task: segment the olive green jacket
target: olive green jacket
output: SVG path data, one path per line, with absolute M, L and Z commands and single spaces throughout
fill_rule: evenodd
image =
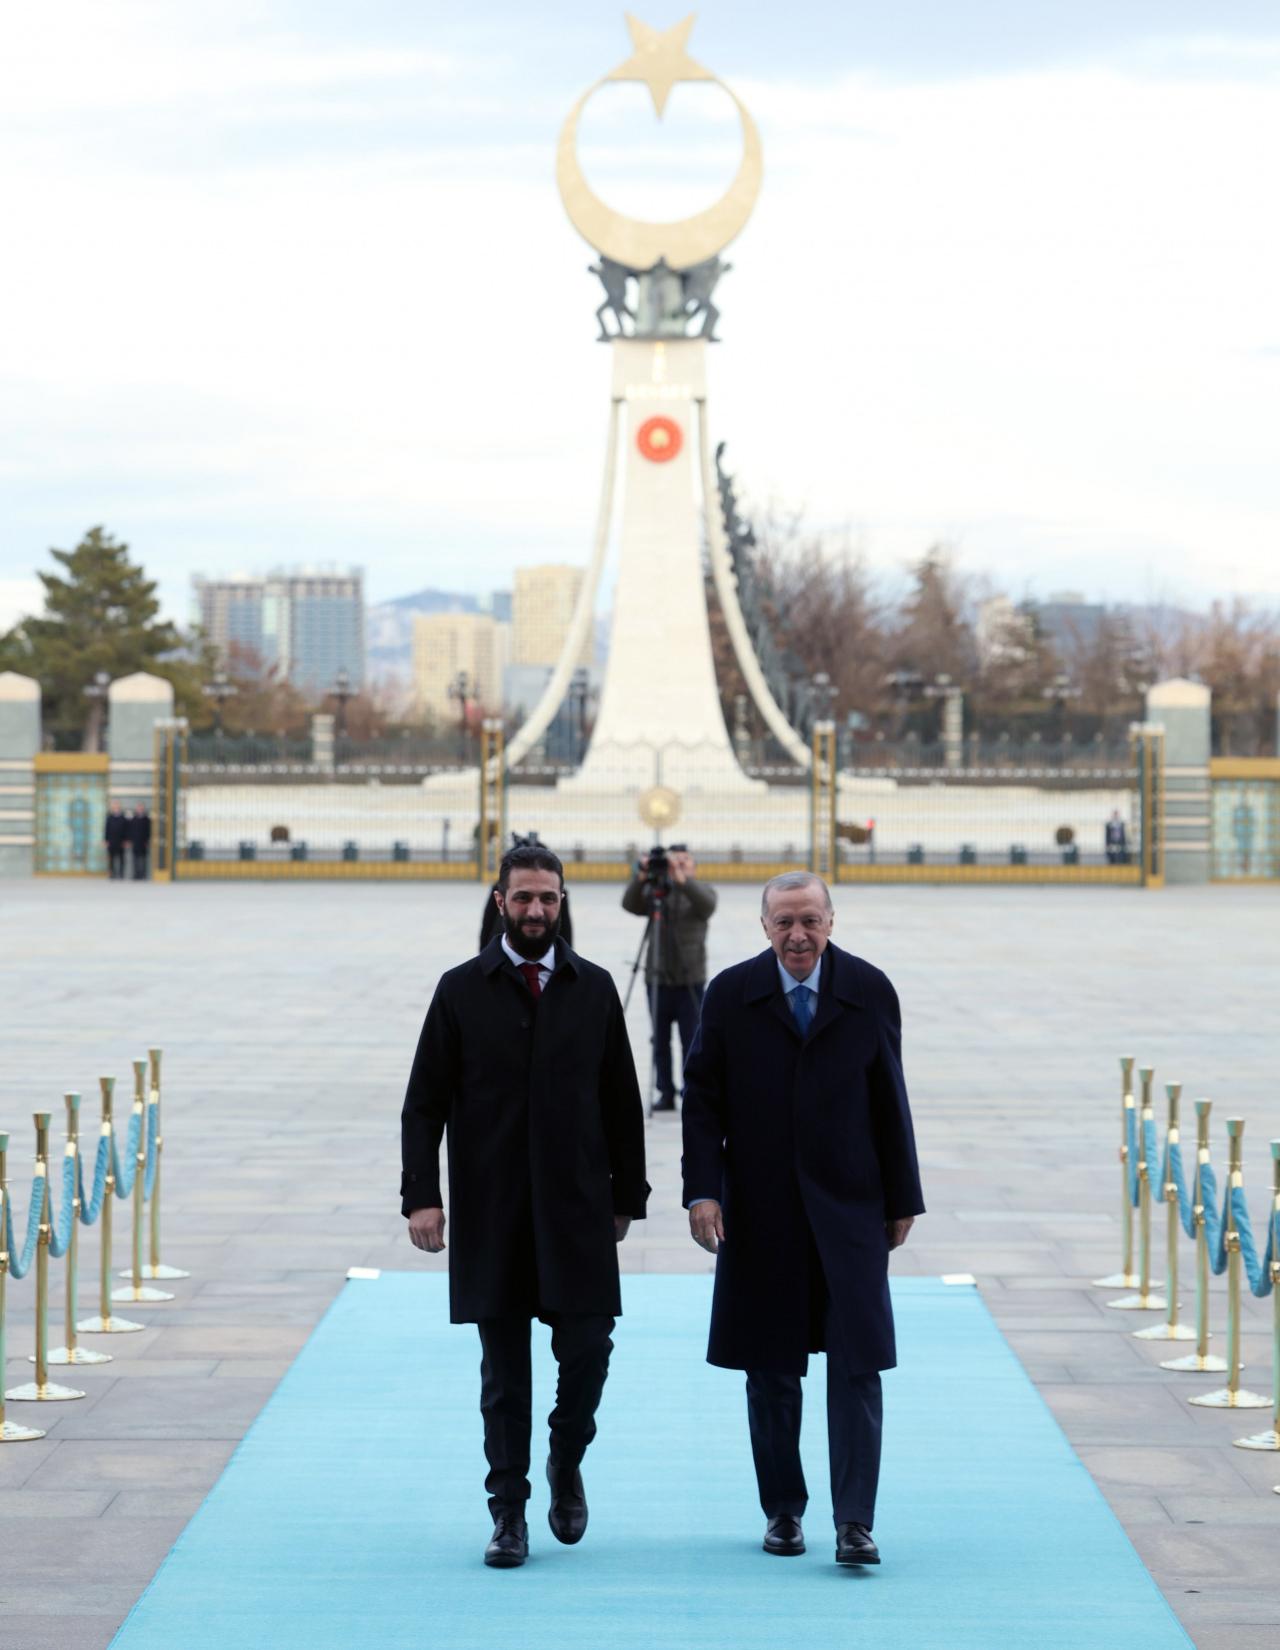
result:
M 707 979 L 706 938 L 708 920 L 716 909 L 717 892 L 710 884 L 689 877 L 683 885 L 674 883 L 670 894 L 662 903 L 662 924 L 646 959 L 646 984 L 702 986 Z M 636 874 L 627 886 L 621 901 L 623 909 L 637 916 L 648 917 L 652 904 L 652 894 L 643 877 Z

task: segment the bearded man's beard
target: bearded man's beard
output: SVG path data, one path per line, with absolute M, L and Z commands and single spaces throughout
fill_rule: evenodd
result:
M 552 918 L 542 918 L 543 925 L 529 932 L 523 928 L 529 917 L 516 917 L 508 910 L 503 913 L 504 931 L 509 944 L 521 957 L 529 961 L 535 961 L 541 958 L 557 939 L 560 928 L 560 917 L 559 912 Z

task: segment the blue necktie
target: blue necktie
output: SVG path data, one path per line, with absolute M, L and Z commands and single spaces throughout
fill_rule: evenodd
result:
M 814 994 L 806 985 L 797 986 L 790 994 L 793 1014 L 802 1037 L 806 1035 L 812 1020 L 814 1009 Z

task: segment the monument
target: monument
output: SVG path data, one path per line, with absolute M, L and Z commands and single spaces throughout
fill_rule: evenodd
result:
M 633 54 L 584 92 L 564 123 L 557 152 L 557 183 L 568 217 L 599 260 L 590 266 L 605 291 L 595 317 L 612 357 L 610 413 L 598 522 L 592 558 L 561 658 L 538 705 L 507 748 L 507 766 L 515 766 L 537 744 L 561 704 L 590 628 L 609 547 L 616 486 L 621 469 L 619 556 L 609 656 L 594 733 L 580 769 L 557 787 L 564 794 L 627 792 L 662 784 L 694 804 L 698 795 L 761 797 L 768 787 L 744 775 L 726 727 L 716 683 L 703 573 L 703 542 L 709 553 L 715 588 L 744 677 L 765 723 L 797 764 L 808 765 L 810 753 L 773 698 L 748 635 L 727 548 L 708 422 L 708 345 L 717 341 L 716 286 L 730 267 L 720 256 L 747 224 L 762 185 L 761 139 L 751 115 L 729 87 L 687 53 L 693 16 L 661 33 L 628 16 Z M 743 150 L 736 174 L 722 197 L 696 215 L 672 222 L 646 222 L 619 214 L 592 192 L 576 153 L 580 119 L 591 97 L 610 83 L 639 81 L 648 88 L 659 119 L 675 84 L 700 81 L 729 95 L 738 115 Z

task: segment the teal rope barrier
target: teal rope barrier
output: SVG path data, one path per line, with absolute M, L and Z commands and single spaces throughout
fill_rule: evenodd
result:
M 137 1171 L 137 1156 L 142 1124 L 141 1112 L 131 1112 L 124 1155 L 127 1170 L 122 1165 L 117 1143 L 113 1137 L 111 1145 L 116 1195 L 123 1200 L 132 1194 Z
M 1161 1157 L 1154 1118 L 1142 1124 L 1142 1140 L 1148 1178 L 1155 1201 L 1162 1201 Z M 1130 1200 L 1135 1208 L 1140 1204 L 1140 1190 L 1138 1128 L 1135 1109 L 1126 1109 L 1127 1150 L 1127 1169 Z
M 83 1172 L 83 1154 L 78 1155 L 79 1193 L 81 1206 L 80 1217 L 81 1223 L 86 1226 L 92 1226 L 100 1216 L 104 1196 L 109 1163 L 111 1142 L 105 1134 L 99 1137 L 95 1163 L 92 1195 L 86 1199 Z
M 61 1204 L 56 1220 L 53 1224 L 50 1237 L 50 1253 L 53 1258 L 60 1259 L 65 1255 L 74 1225 L 77 1188 L 78 1156 L 63 1155 L 63 1166 Z
M 24 1245 L 20 1255 L 15 1247 L 12 1220 L 12 1203 L 10 1198 L 5 1198 L 5 1246 L 9 1256 L 9 1274 L 19 1280 L 26 1276 L 35 1258 L 40 1228 L 44 1185 L 43 1179 L 37 1175 L 33 1180 Z
M 1215 1275 L 1221 1275 L 1227 1269 L 1228 1253 L 1225 1242 L 1227 1203 L 1225 1196 L 1219 1213 L 1216 1175 L 1212 1165 L 1207 1163 L 1201 1166 L 1201 1193 L 1205 1224 L 1205 1234 L 1210 1268 Z
M 1182 1227 L 1188 1237 L 1194 1239 L 1196 1234 L 1193 1190 L 1187 1185 L 1183 1161 L 1181 1142 L 1170 1142 L 1166 1141 L 1166 1182 L 1176 1185 L 1179 1208 L 1179 1215 Z
M 1245 1195 L 1243 1188 L 1235 1187 L 1230 1190 L 1230 1202 L 1251 1291 L 1257 1298 L 1266 1298 L 1272 1291 L 1271 1264 L 1277 1253 L 1276 1242 L 1277 1215 L 1271 1214 L 1268 1219 L 1266 1248 L 1262 1256 L 1258 1255 Z

